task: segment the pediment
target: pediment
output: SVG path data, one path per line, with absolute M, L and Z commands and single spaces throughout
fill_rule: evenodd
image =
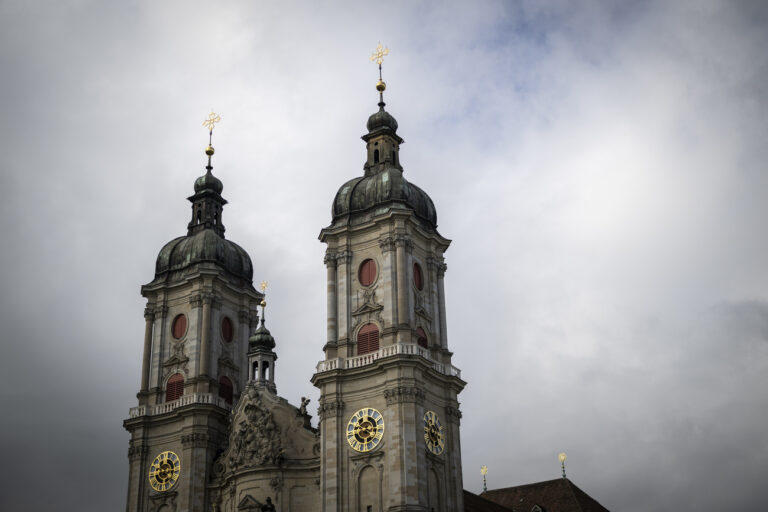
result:
M 258 512 L 261 508 L 262 504 L 251 496 L 247 494 L 240 502 L 237 506 L 237 511 Z
M 383 305 L 371 303 L 365 303 L 352 313 L 353 316 L 363 315 L 364 314 L 377 312 L 383 310 Z
M 177 365 L 183 365 L 189 361 L 189 358 L 185 356 L 182 357 L 177 354 L 175 354 L 172 356 L 163 363 L 163 366 L 166 367 Z

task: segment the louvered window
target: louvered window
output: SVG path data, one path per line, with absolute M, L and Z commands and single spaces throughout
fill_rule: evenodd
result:
M 181 339 L 186 332 L 187 326 L 187 320 L 185 314 L 178 314 L 174 319 L 172 325 L 172 336 L 176 339 Z
M 360 266 L 358 277 L 361 285 L 366 286 L 370 286 L 375 281 L 377 272 L 376 263 L 371 259 L 365 259 Z
M 375 324 L 369 323 L 362 327 L 358 333 L 357 340 L 357 355 L 378 351 L 379 347 L 379 332 L 377 327 Z
M 428 348 L 428 341 L 427 336 L 424 330 L 420 327 L 419 326 L 416 330 L 417 336 L 418 336 L 417 341 L 418 345 L 419 345 L 425 348 Z
M 219 396 L 224 399 L 227 403 L 231 405 L 233 401 L 233 385 L 230 379 L 225 376 L 222 376 L 219 381 Z
M 184 387 L 184 379 L 182 375 L 177 373 L 170 377 L 167 383 L 166 394 L 166 402 L 170 402 L 179 398 L 183 395 Z

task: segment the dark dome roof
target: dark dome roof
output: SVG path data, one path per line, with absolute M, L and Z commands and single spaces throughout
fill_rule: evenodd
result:
M 190 236 L 179 237 L 169 242 L 161 249 L 156 262 L 156 278 L 162 274 L 171 271 L 177 271 L 195 264 L 207 262 L 216 264 L 235 276 L 252 281 L 253 271 L 252 262 L 246 251 L 238 245 L 218 235 L 211 229 L 204 229 Z
M 268 329 L 265 326 L 263 318 L 260 326 L 249 339 L 249 348 L 255 349 L 260 348 L 271 350 L 275 348 L 275 340 Z
M 435 207 L 430 197 L 421 189 L 405 179 L 401 170 L 394 167 L 387 167 L 383 171 L 367 176 L 354 178 L 341 186 L 334 199 L 332 213 L 334 221 L 338 218 L 351 213 L 363 212 L 376 206 L 394 203 L 399 203 L 415 212 L 416 216 L 427 222 L 433 227 L 437 227 L 437 219 Z
M 206 189 L 213 190 L 220 195 L 223 189 L 223 185 L 221 181 L 213 175 L 209 170 L 206 174 L 197 178 L 194 184 L 194 189 L 196 193 Z
M 379 111 L 371 115 L 368 120 L 366 126 L 370 134 L 382 128 L 391 129 L 393 132 L 397 132 L 398 124 L 394 117 L 386 111 L 385 111 L 382 105 Z

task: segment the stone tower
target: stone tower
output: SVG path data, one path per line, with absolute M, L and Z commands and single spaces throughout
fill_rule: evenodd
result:
M 253 270 L 250 257 L 240 246 L 224 238 L 222 182 L 212 174 L 211 156 L 213 149 L 209 144 L 207 172 L 195 181 L 193 195 L 187 199 L 192 203 L 192 212 L 186 235 L 172 240 L 161 249 L 157 259 L 154 279 L 140 289 L 147 302 L 141 381 L 137 407 L 132 408 L 123 426 L 131 433 L 127 512 L 149 512 L 157 510 L 203 510 L 208 500 L 206 494 L 214 459 L 227 443 L 230 410 L 239 397 L 249 379 L 247 354 L 249 335 L 257 320 L 256 308 L 263 296 L 252 285 Z
M 327 342 L 324 347 L 325 359 L 319 362 L 311 382 L 320 389 L 320 491 L 322 512 L 393 512 L 398 511 L 463 512 L 458 396 L 464 385 L 459 370 L 452 366 L 447 340 L 443 277 L 446 269 L 443 256 L 451 241 L 439 235 L 434 204 L 425 192 L 405 179 L 398 152 L 403 141 L 397 134 L 398 123 L 385 109 L 382 94 L 378 111 L 369 117 L 365 136 L 367 155 L 363 174 L 341 185 L 332 204 L 332 223 L 320 232 L 320 240 L 327 245 Z M 376 87 L 383 94 L 384 83 L 380 80 Z

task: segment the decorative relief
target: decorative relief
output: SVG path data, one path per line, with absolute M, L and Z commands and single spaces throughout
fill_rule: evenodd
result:
M 148 447 L 144 445 L 140 446 L 130 446 L 128 452 L 128 457 L 130 461 L 134 461 L 139 460 L 145 458 L 149 451 Z
M 272 478 L 271 477 L 269 484 L 274 493 L 279 493 L 283 487 L 284 483 L 283 478 L 280 476 L 276 476 Z
M 207 292 L 201 293 L 202 299 L 203 304 L 213 304 L 215 299 L 216 299 L 213 293 Z
M 444 263 L 439 263 L 437 269 L 437 273 L 439 278 L 443 277 L 447 269 L 447 265 Z
M 160 493 L 154 494 L 150 494 L 150 512 L 156 512 L 162 509 L 163 512 L 167 511 L 171 512 L 175 512 L 177 509 L 176 499 L 178 494 L 175 490 L 171 492 Z
M 433 256 L 431 255 L 426 258 L 427 267 L 430 272 L 435 272 L 437 271 L 440 264 L 440 260 Z
M 165 380 L 171 375 L 175 373 L 180 372 L 187 376 L 188 372 L 188 365 L 189 359 L 185 353 L 185 342 L 175 341 L 171 345 L 172 354 L 163 364 L 163 380 Z
M 148 303 L 144 311 L 144 317 L 146 320 L 153 321 L 155 317 L 155 311 L 156 313 L 155 305 L 151 303 Z
M 445 409 L 446 416 L 448 420 L 459 425 L 462 415 L 461 411 L 457 408 L 451 407 L 450 406 Z
M 249 467 L 280 464 L 282 460 L 283 444 L 279 428 L 275 422 L 272 412 L 263 404 L 260 394 L 253 386 L 249 385 L 247 389 L 247 400 L 240 402 L 246 404 L 242 407 L 238 407 L 238 412 L 234 415 L 232 432 L 229 439 L 229 446 L 216 465 L 217 471 L 222 474 L 226 469 L 235 470 Z
M 394 388 L 387 389 L 383 392 L 388 405 L 400 403 L 423 403 L 424 393 L 421 389 L 414 387 L 406 387 L 403 386 Z
M 337 264 L 337 259 L 338 255 L 335 251 L 327 250 L 326 251 L 323 261 L 326 266 L 330 266 L 335 267 Z
M 202 304 L 202 296 L 201 294 L 197 294 L 189 297 L 189 301 L 190 305 L 194 308 L 199 308 Z
M 341 401 L 334 401 L 332 402 L 321 403 L 318 407 L 318 415 L 321 421 L 327 418 L 332 417 L 341 417 L 343 413 L 344 403 Z
M 387 235 L 387 237 L 379 239 L 379 245 L 382 252 L 389 252 L 395 250 L 395 241 L 393 237 Z
M 209 437 L 206 433 L 192 433 L 188 434 L 182 435 L 181 439 L 182 445 L 196 447 L 205 447 L 208 445 Z

